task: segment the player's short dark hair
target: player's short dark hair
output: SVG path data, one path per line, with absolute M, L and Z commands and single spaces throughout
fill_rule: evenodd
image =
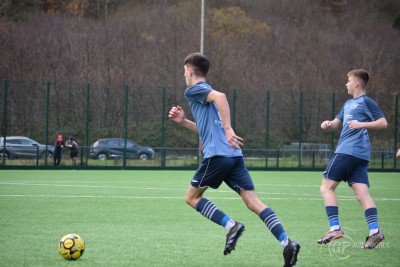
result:
M 190 65 L 191 68 L 192 66 L 193 71 L 196 76 L 205 77 L 206 77 L 207 74 L 210 66 L 210 62 L 207 57 L 200 53 L 191 53 L 186 57 L 184 61 L 184 65 Z
M 369 74 L 366 70 L 362 69 L 357 69 L 350 71 L 347 75 L 347 77 L 352 76 L 356 77 L 360 82 L 362 87 L 362 88 L 366 88 L 367 85 L 369 80 Z

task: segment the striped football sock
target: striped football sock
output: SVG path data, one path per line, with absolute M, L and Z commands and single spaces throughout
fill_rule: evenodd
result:
M 235 224 L 234 220 L 233 220 L 223 212 L 217 208 L 215 204 L 214 204 L 206 198 L 202 198 L 197 204 L 195 208 L 201 214 L 208 219 L 226 228 L 228 232 Z

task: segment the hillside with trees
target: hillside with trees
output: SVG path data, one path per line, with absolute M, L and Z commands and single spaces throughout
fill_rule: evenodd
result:
M 4 118 L 4 80 L 8 81 L 7 130 L 9 135 L 26 135 L 43 141 L 47 83 L 51 85 L 49 123 L 51 136 L 55 136 L 60 132 L 72 134 L 82 143 L 85 139 L 86 109 L 86 88 L 90 86 L 89 142 L 101 137 L 121 137 L 124 132 L 124 89 L 128 87 L 128 136 L 137 142 L 157 147 L 161 145 L 160 130 L 163 123 L 166 127 L 167 147 L 193 147 L 197 146 L 197 138 L 167 121 L 162 121 L 162 87 L 166 90 L 166 108 L 180 103 L 189 112 L 184 96 L 183 59 L 188 53 L 200 50 L 200 28 L 201 0 L 30 0 L 2 0 L 0 4 L 0 59 L 1 100 L 0 117 Z M 396 0 L 278 0 L 229 0 L 213 1 L 205 0 L 205 13 L 204 52 L 212 62 L 208 80 L 212 86 L 228 95 L 235 111 L 235 127 L 240 135 L 245 136 L 247 148 L 265 147 L 267 91 L 271 93 L 270 145 L 275 147 L 298 140 L 299 94 L 303 92 L 302 138 L 307 142 L 325 142 L 329 136 L 321 133 L 319 126 L 321 121 L 331 117 L 331 97 L 335 94 L 337 112 L 342 101 L 348 97 L 345 86 L 347 71 L 356 68 L 366 68 L 372 75 L 368 93 L 382 106 L 391 127 L 384 133 L 375 133 L 382 138 L 382 146 L 390 146 L 393 134 L 394 100 L 400 91 L 400 2 Z

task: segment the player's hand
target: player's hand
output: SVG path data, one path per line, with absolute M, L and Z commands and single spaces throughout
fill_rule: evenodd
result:
M 184 120 L 185 119 L 184 112 L 182 108 L 183 107 L 177 106 L 173 106 L 169 112 L 168 116 L 170 120 L 171 120 L 179 124 L 181 124 Z
M 235 134 L 232 128 L 228 128 L 230 129 L 225 129 L 226 136 L 228 143 L 232 148 L 236 150 L 240 149 L 240 146 L 243 146 L 243 138 L 240 137 Z
M 327 129 L 331 127 L 332 125 L 332 121 L 327 120 L 321 123 L 321 128 L 323 129 Z
M 362 127 L 360 122 L 356 120 L 353 120 L 349 122 L 349 128 L 352 129 L 358 129 L 362 128 Z

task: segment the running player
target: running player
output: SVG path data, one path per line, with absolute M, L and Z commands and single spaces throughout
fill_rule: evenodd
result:
M 371 249 L 375 248 L 380 242 L 384 240 L 384 235 L 379 227 L 377 209 L 374 202 L 369 193 L 369 183 L 367 170 L 370 158 L 370 143 L 368 134 L 368 130 L 377 130 L 387 128 L 387 122 L 382 111 L 374 101 L 366 95 L 366 87 L 369 80 L 369 73 L 363 69 L 351 70 L 347 75 L 348 79 L 346 86 L 349 94 L 352 98 L 347 100 L 334 120 L 327 120 L 321 123 L 321 129 L 336 129 L 342 125 L 342 129 L 336 150 L 323 174 L 323 180 L 320 189 L 324 202 L 330 226 L 330 230 L 317 243 L 324 244 L 344 236 L 344 232 L 341 228 L 339 221 L 338 202 L 334 192 L 338 185 L 342 181 L 347 182 L 354 192 L 356 198 L 364 209 L 366 221 L 370 231 L 363 248 Z
M 281 244 L 283 248 L 284 266 L 295 266 L 300 248 L 298 243 L 289 239 L 282 225 L 273 210 L 262 202 L 257 195 L 252 180 L 244 163 L 240 147 L 243 143 L 243 139 L 235 134 L 231 126 L 231 122 L 229 105 L 225 94 L 215 90 L 206 82 L 206 77 L 210 64 L 209 60 L 203 55 L 199 53 L 191 53 L 184 60 L 184 76 L 188 87 L 184 94 L 189 103 L 194 118 L 194 122 L 186 118 L 183 109 L 179 106 L 173 106 L 169 112 L 169 119 L 200 135 L 204 159 L 192 179 L 185 196 L 185 201 L 206 218 L 224 227 L 227 231 L 226 243 L 223 255 L 228 255 L 234 249 L 239 238 L 245 229 L 243 224 L 232 219 L 209 200 L 202 196 L 209 187 L 216 189 L 224 182 L 233 190 L 239 194 L 249 209 L 258 215 L 267 227 Z

